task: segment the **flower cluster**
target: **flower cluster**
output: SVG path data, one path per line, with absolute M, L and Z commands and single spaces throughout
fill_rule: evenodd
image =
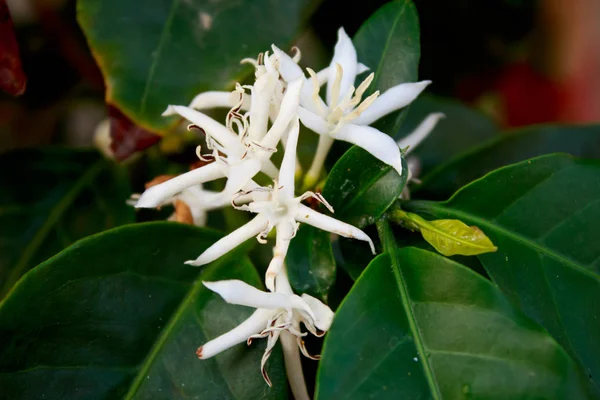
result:
M 145 192 L 135 199 L 135 207 L 153 208 L 168 204 L 175 205 L 174 219 L 203 224 L 207 210 L 229 206 L 252 213 L 254 217 L 247 223 L 216 242 L 188 264 L 198 266 L 212 262 L 254 236 L 261 243 L 267 243 L 267 235 L 275 229 L 274 255 L 267 269 L 265 280 L 268 293 L 237 280 L 204 282 L 205 286 L 222 297 L 226 302 L 256 308 L 255 312 L 239 326 L 200 347 L 197 352 L 199 359 L 207 359 L 236 344 L 267 337 L 267 346 L 261 364 L 264 379 L 271 385 L 264 366 L 277 341 L 281 339 L 287 374 L 296 399 L 308 398 L 301 367 L 300 353 L 312 358 L 304 346 L 303 337 L 309 333 L 320 336 L 328 330 L 333 319 L 333 312 L 326 304 L 306 294 L 295 295 L 287 277 L 285 258 L 291 241 L 302 223 L 342 236 L 367 242 L 375 253 L 373 242 L 362 230 L 317 211 L 302 202 L 310 197 L 324 205 L 331 213 L 335 212 L 320 193 L 310 191 L 321 178 L 324 161 L 334 141 L 343 140 L 361 147 L 402 174 L 402 149 L 415 146 L 432 130 L 441 114 L 432 114 L 410 135 L 397 143 L 392 138 L 369 125 L 379 118 L 412 102 L 430 82 L 404 83 L 391 88 L 381 94 L 377 91 L 362 99 L 375 76 L 372 72 L 355 89 L 354 85 L 357 75 L 367 72 L 370 68 L 358 62 L 355 48 L 344 30 L 340 28 L 331 65 L 318 73 L 308 68 L 308 78 L 298 65 L 299 51 L 292 57 L 273 45 L 272 52 L 261 53 L 256 60 L 242 60 L 255 66 L 255 80 L 253 85 L 237 85 L 233 92 L 204 92 L 195 97 L 189 106 L 170 105 L 163 115 L 178 115 L 190 121 L 189 129 L 197 129 L 205 133 L 208 154 L 198 148 L 197 155 L 206 164 L 179 176 L 164 176 L 150 183 Z M 296 153 L 301 123 L 320 136 L 313 162 L 307 173 L 303 174 Z M 231 108 L 223 125 L 201 111 L 219 107 Z M 226 177 L 226 184 L 221 192 L 205 191 L 201 184 Z M 270 160 L 280 142 L 285 150 L 282 162 L 278 167 Z M 274 180 L 271 186 L 261 186 L 253 180 L 261 172 Z M 296 195 L 296 179 L 302 179 L 303 194 Z M 320 98 L 321 87 L 326 84 L 326 100 Z

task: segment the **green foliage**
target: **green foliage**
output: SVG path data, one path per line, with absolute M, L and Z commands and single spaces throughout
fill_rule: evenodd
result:
M 600 304 L 600 277 L 599 273 L 600 247 L 595 245 L 600 235 L 600 225 L 594 222 L 600 220 L 600 165 L 598 161 L 579 160 L 567 155 L 549 155 L 512 165 L 493 172 L 465 187 L 446 202 L 413 201 L 405 205 L 405 209 L 433 218 L 455 218 L 483 229 L 498 248 L 497 252 L 480 256 L 481 262 L 494 281 L 527 314 L 547 329 L 584 367 L 590 378 L 596 383 L 600 374 L 600 320 L 597 315 Z
M 183 260 L 193 258 L 220 237 L 214 232 L 178 224 L 159 222 L 118 228 L 83 240 L 29 272 L 0 305 L 0 387 L 5 398 L 38 399 L 91 398 L 95 399 L 134 398 L 142 399 L 155 398 L 181 399 L 202 395 L 205 399 L 220 398 L 255 399 L 260 398 L 281 399 L 288 398 L 280 352 L 274 352 L 269 361 L 270 377 L 276 387 L 268 389 L 258 369 L 265 341 L 258 341 L 249 348 L 241 344 L 208 360 L 199 361 L 194 351 L 198 346 L 236 326 L 251 314 L 251 309 L 227 304 L 218 296 L 201 285 L 203 280 L 239 279 L 260 287 L 260 279 L 246 257 L 233 253 L 202 269 L 182 265 Z
M 174 119 L 160 116 L 169 104 L 187 105 L 200 91 L 231 89 L 235 83 L 251 73 L 251 68 L 240 65 L 240 60 L 247 57 L 256 58 L 259 52 L 265 51 L 273 42 L 286 48 L 294 38 L 315 5 L 315 0 L 276 0 L 209 1 L 147 0 L 128 1 L 108 0 L 78 0 L 78 19 L 96 59 L 103 73 L 107 87 L 106 102 L 115 105 L 137 124 L 152 131 L 163 132 L 173 125 Z
M 370 68 L 369 72 L 374 72 L 375 76 L 367 94 L 372 93 L 376 90 L 384 91 L 400 83 L 417 81 L 420 54 L 419 23 L 417 12 L 412 1 L 400 0 L 395 0 L 384 5 L 364 22 L 353 39 L 357 52 L 358 60 Z M 393 136 L 400 128 L 404 114 L 402 111 L 393 113 L 377 122 L 376 127 L 382 131 Z
M 131 194 L 125 171 L 109 160 L 103 159 L 97 152 L 49 148 L 12 151 L 0 156 L 0 205 L 0 299 L 4 296 L 21 276 L 31 268 L 83 237 L 120 225 L 134 221 L 134 210 L 124 202 Z
M 562 348 L 540 327 L 531 321 L 510 303 L 496 287 L 464 266 L 424 250 L 409 247 L 397 250 L 395 244 L 387 242 L 387 254 L 378 256 L 366 269 L 341 305 L 325 342 L 323 356 L 318 374 L 317 399 L 361 399 L 369 397 L 382 399 L 417 398 L 451 399 L 474 398 L 520 398 L 585 399 L 586 386 L 576 365 Z M 394 240 L 383 223 L 384 241 Z

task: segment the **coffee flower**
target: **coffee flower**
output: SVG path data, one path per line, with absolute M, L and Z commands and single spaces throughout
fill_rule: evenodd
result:
M 276 244 L 273 258 L 268 268 L 265 280 L 268 288 L 274 292 L 274 278 L 280 271 L 288 249 L 290 241 L 294 237 L 300 223 L 305 223 L 342 236 L 368 241 L 374 254 L 375 252 L 372 241 L 363 231 L 353 226 L 320 213 L 302 204 L 303 200 L 312 197 L 329 206 L 320 194 L 309 192 L 295 198 L 294 193 L 294 177 L 295 157 L 299 131 L 299 124 L 297 118 L 290 124 L 288 143 L 281 166 L 278 180 L 272 188 L 259 188 L 239 194 L 249 198 L 250 203 L 242 205 L 236 204 L 236 198 L 232 202 L 237 208 L 258 214 L 251 221 L 216 242 L 204 252 L 195 260 L 187 261 L 186 264 L 198 266 L 206 264 L 215 260 L 255 235 L 259 241 L 264 242 L 271 229 L 276 228 Z
M 381 131 L 368 126 L 380 118 L 411 103 L 425 88 L 431 81 L 399 84 L 387 90 L 380 96 L 378 90 L 363 100 L 362 96 L 374 79 L 374 73 L 370 74 L 355 90 L 353 86 L 356 76 L 362 69 L 357 60 L 357 54 L 351 40 L 342 28 L 338 32 L 338 41 L 334 49 L 334 55 L 327 71 L 327 83 L 326 102 L 321 99 L 319 92 L 325 73 L 321 73 L 321 78 L 309 68 L 308 72 L 311 76 L 311 85 L 305 85 L 301 98 L 301 106 L 298 110 L 298 114 L 303 124 L 320 135 L 318 147 L 311 167 L 305 176 L 304 187 L 312 187 L 319 178 L 325 159 L 334 140 L 343 140 L 361 147 L 383 162 L 391 166 L 400 174 L 402 173 L 401 154 L 393 139 Z M 274 47 L 275 54 L 281 59 L 280 71 L 283 78 L 287 80 L 293 80 L 299 77 L 306 79 L 299 66 L 288 56 L 280 50 Z M 308 89 L 312 92 L 309 96 Z
M 238 91 L 241 97 L 239 104 L 228 113 L 228 126 L 223 125 L 199 111 L 183 106 L 170 106 L 165 113 L 169 114 L 176 113 L 190 121 L 193 127 L 201 128 L 206 134 L 208 146 L 213 150 L 212 158 L 216 161 L 202 167 L 181 175 L 164 183 L 150 188 L 141 195 L 135 207 L 150 208 L 156 207 L 167 199 L 189 187 L 198 184 L 226 177 L 227 181 L 224 193 L 230 196 L 245 187 L 260 170 L 274 179 L 278 175 L 278 170 L 270 159 L 290 122 L 296 116 L 299 100 L 299 95 L 303 82 L 298 80 L 289 84 L 282 102 L 279 114 L 270 128 L 258 136 L 262 136 L 259 141 L 255 141 L 248 137 L 248 123 L 244 116 L 238 112 L 243 100 L 243 94 L 238 86 Z M 237 135 L 234 129 L 238 129 Z

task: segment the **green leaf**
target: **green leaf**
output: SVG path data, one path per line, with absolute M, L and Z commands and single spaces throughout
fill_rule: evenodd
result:
M 307 293 L 313 296 L 326 300 L 329 291 L 335 281 L 336 275 L 336 266 L 331 245 L 330 233 L 313 227 L 308 225 L 302 225 L 298 231 L 295 237 L 291 242 L 286 258 L 286 263 L 290 282 L 295 291 L 301 293 Z
M 0 168 L 3 172 L 0 176 L 0 300 L 20 277 L 31 268 L 50 257 L 80 238 L 120 225 L 134 221 L 134 209 L 124 203 L 131 193 L 125 171 L 111 161 L 103 158 L 95 152 L 50 148 L 21 150 L 3 154 L 0 158 Z
M 367 266 L 375 257 L 370 250 L 367 245 L 360 243 L 353 239 L 348 239 L 340 236 L 335 239 L 332 244 L 334 255 L 337 265 L 344 269 L 352 280 L 356 280 Z
M 462 265 L 431 252 L 409 247 L 378 256 L 365 270 L 337 311 L 333 324 L 326 337 L 317 379 L 316 399 L 419 399 L 423 398 L 442 399 L 518 399 L 522 398 L 573 399 L 586 398 L 586 383 L 576 365 L 562 348 L 540 327 L 531 321 L 512 305 L 494 285 Z
M 405 225 L 408 229 L 420 231 L 424 239 L 436 249 L 437 251 L 446 256 L 461 255 L 468 256 L 482 254 L 497 251 L 497 249 L 485 234 L 477 226 L 468 226 L 459 220 L 444 219 L 428 221 L 416 214 L 412 213 L 408 213 L 400 209 L 396 209 L 389 213 L 389 217 L 391 221 Z
M 442 112 L 446 117 L 441 119 L 430 134 L 410 155 L 419 157 L 420 176 L 425 176 L 437 167 L 463 152 L 490 139 L 498 137 L 499 129 L 494 122 L 483 114 L 459 102 L 434 96 L 422 95 L 411 104 L 399 133 L 395 135 L 396 139 L 406 136 L 414 130 L 424 119 L 429 113 Z
M 450 200 L 443 202 L 414 201 L 404 205 L 405 209 L 435 218 L 455 218 L 482 228 L 498 248 L 498 252 L 478 256 L 487 271 L 500 288 L 530 316 L 547 329 L 585 368 L 589 376 L 596 384 L 600 378 L 600 318 L 597 313 L 600 308 L 600 248 L 597 244 L 600 236 L 600 162 L 579 160 L 567 155 L 548 155 L 506 167 L 491 173 L 458 191 Z
M 238 1 L 174 0 L 78 0 L 78 19 L 106 81 L 106 101 L 117 106 L 125 115 L 144 128 L 162 133 L 174 124 L 174 118 L 165 118 L 160 116 L 169 104 L 188 104 L 198 92 L 229 88 L 251 72 L 251 68 L 240 65 L 240 60 L 247 57 L 256 58 L 259 52 L 270 50 L 270 44 L 275 43 L 286 49 L 316 5 L 314 0 L 242 0 Z
M 411 0 L 396 0 L 386 4 L 379 9 L 364 22 L 354 37 L 353 42 L 357 51 L 358 60 L 369 67 L 371 72 L 376 73 L 366 95 L 378 90 L 382 92 L 396 85 L 406 82 L 416 82 L 418 75 L 418 67 L 420 55 L 419 26 L 418 14 L 414 5 Z M 374 126 L 383 132 L 393 135 L 399 130 L 403 117 L 403 112 L 395 112 L 379 120 Z
M 18 283 L 0 305 L 0 385 L 3 395 L 9 398 L 38 399 L 118 399 L 182 399 L 186 398 L 227 399 L 287 398 L 287 389 L 281 355 L 278 350 L 269 360 L 269 370 L 274 386 L 270 389 L 261 378 L 260 365 L 264 342 L 246 349 L 246 344 L 240 344 L 208 360 L 198 360 L 195 353 L 198 346 L 236 326 L 253 312 L 250 308 L 226 304 L 221 298 L 203 286 L 202 280 L 241 279 L 257 287 L 261 281 L 253 267 L 240 252 L 234 252 L 203 269 L 183 265 L 184 261 L 195 257 L 219 238 L 218 234 L 187 225 L 160 222 L 126 226 L 85 239 L 32 270 Z
M 440 199 L 446 198 L 459 188 L 495 169 L 509 164 L 526 160 L 533 157 L 555 152 L 562 152 L 581 157 L 592 158 L 600 158 L 600 125 L 578 127 L 574 126 L 537 126 L 523 129 L 514 133 L 509 132 L 498 138 L 469 151 L 440 166 L 429 174 L 423 177 L 423 184 L 418 187 L 413 197 Z
M 333 207 L 335 211 L 334 217 L 361 228 L 374 223 L 400 195 L 406 183 L 408 169 L 403 159 L 402 177 L 390 166 L 383 163 L 361 148 L 354 146 L 342 156 L 330 171 L 323 190 L 323 196 Z

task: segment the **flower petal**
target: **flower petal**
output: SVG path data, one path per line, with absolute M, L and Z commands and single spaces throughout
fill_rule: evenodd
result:
M 363 126 L 352 124 L 344 124 L 334 135 L 335 139 L 343 140 L 354 144 L 362 148 L 383 162 L 391 166 L 401 175 L 402 171 L 401 153 L 394 139 L 382 132 L 374 128 L 367 126 Z
M 250 123 L 248 129 L 248 136 L 251 141 L 258 141 L 263 138 L 267 131 L 269 116 L 270 105 L 278 78 L 277 72 L 272 73 L 267 73 L 257 78 L 251 90 L 253 99 L 250 110 Z
M 189 121 L 205 130 L 208 134 L 219 142 L 223 146 L 234 151 L 239 151 L 243 147 L 237 135 L 215 120 L 200 112 L 191 108 L 183 106 L 170 105 L 165 112 L 175 112 Z
M 196 266 L 200 266 L 211 262 L 217 259 L 259 233 L 267 227 L 267 218 L 259 214 L 247 223 L 219 240 L 207 249 L 195 260 L 186 261 L 184 264 Z
M 260 290 L 240 280 L 224 280 L 212 282 L 202 282 L 205 286 L 222 297 L 227 303 L 262 309 L 276 310 L 279 309 L 298 309 L 313 314 L 312 311 L 304 301 L 298 295 L 289 295 L 278 293 L 271 293 Z
M 323 303 L 319 300 L 307 294 L 302 294 L 302 299 L 306 302 L 313 312 L 315 316 L 314 325 L 320 330 L 324 332 L 329 330 L 334 317 L 334 313 L 327 305 Z
M 261 171 L 272 179 L 276 179 L 279 175 L 279 170 L 275 165 L 270 159 L 266 159 L 261 162 Z
M 407 136 L 396 142 L 400 149 L 408 147 L 407 154 L 414 150 L 423 140 L 425 140 L 435 127 L 440 119 L 446 116 L 442 113 L 431 113 Z
M 175 195 L 192 186 L 224 177 L 223 168 L 216 163 L 212 163 L 205 166 L 193 170 L 166 181 L 160 184 L 148 188 L 140 197 L 135 205 L 136 208 L 153 208 L 161 205 Z
M 330 67 L 329 66 L 317 72 L 317 78 L 320 86 L 324 85 L 327 81 L 329 76 Z M 370 70 L 370 68 L 365 65 L 361 63 L 358 63 L 357 68 L 357 75 L 366 72 Z
M 306 223 L 320 229 L 340 235 L 345 237 L 352 238 L 368 242 L 374 255 L 376 253 L 373 242 L 365 232 L 351 225 L 317 212 L 300 203 L 295 218 L 298 222 Z
M 209 91 L 198 94 L 192 101 L 188 107 L 199 110 L 215 108 L 230 108 L 236 105 L 239 99 L 238 94 L 234 92 L 216 91 Z M 245 95 L 241 110 L 246 111 L 250 108 L 251 100 L 250 95 Z M 162 116 L 177 114 L 173 109 L 168 108 Z
M 286 373 L 293 395 L 296 400 L 310 400 L 307 390 L 304 376 L 296 337 L 287 331 L 281 331 L 280 339 L 282 346 Z
M 255 158 L 248 158 L 234 164 L 230 165 L 227 171 L 227 182 L 225 188 L 225 192 L 231 195 L 241 190 L 261 169 L 262 165 L 261 161 Z
M 224 334 L 204 344 L 203 346 L 199 347 L 196 353 L 199 359 L 208 359 L 225 350 L 235 345 L 246 341 L 250 336 L 263 330 L 272 314 L 272 312 L 268 310 L 256 310 L 251 316 L 235 328 Z
M 288 85 L 281 104 L 279 114 L 270 129 L 260 143 L 263 146 L 269 148 L 274 148 L 282 137 L 292 118 L 296 116 L 298 107 L 299 107 L 300 93 L 304 80 L 303 78 L 291 82 Z
M 326 135 L 330 132 L 330 128 L 328 122 L 320 116 L 312 112 L 305 108 L 300 106 L 297 110 L 297 113 L 303 125 L 320 135 Z
M 273 257 L 267 269 L 265 276 L 265 284 L 270 291 L 275 292 L 276 290 L 275 279 L 280 273 L 284 273 L 283 268 L 284 261 L 288 251 L 290 242 L 295 234 L 296 226 L 295 221 L 285 220 L 277 224 L 276 239 L 276 244 Z
M 416 99 L 421 92 L 432 82 L 427 80 L 415 83 L 403 83 L 390 88 L 373 101 L 373 103 L 355 119 L 351 123 L 361 125 L 369 125 L 378 119 L 394 111 L 402 108 L 406 106 Z
M 329 75 L 327 83 L 327 103 L 330 107 L 335 105 L 331 103 L 333 95 L 332 89 L 337 73 L 335 65 L 338 64 L 342 67 L 343 72 L 338 99 L 343 99 L 348 91 L 354 83 L 358 68 L 356 51 L 352 42 L 342 27 L 338 31 L 338 40 L 334 49 L 334 54 L 329 67 Z
M 288 138 L 284 155 L 279 172 L 278 184 L 282 186 L 281 193 L 284 199 L 293 199 L 295 187 L 294 187 L 296 164 L 296 154 L 299 131 L 299 124 L 298 117 L 295 117 L 290 123 L 287 130 L 288 134 Z

